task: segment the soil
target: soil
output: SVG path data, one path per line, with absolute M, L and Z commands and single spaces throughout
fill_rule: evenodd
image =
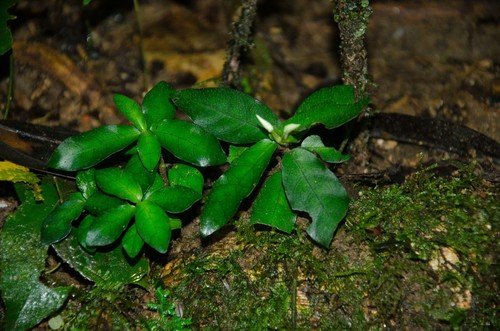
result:
M 121 93 L 138 100 L 156 83 L 163 80 L 180 89 L 198 85 L 215 87 L 222 71 L 231 24 L 238 15 L 239 2 L 216 0 L 192 1 L 141 1 L 141 30 L 131 2 L 93 0 L 85 9 L 79 0 L 19 1 L 11 10 L 18 18 L 11 22 L 14 40 L 14 92 L 8 119 L 86 131 L 100 125 L 125 122 L 113 107 L 112 93 Z M 422 1 L 371 1 L 373 12 L 367 32 L 367 48 L 370 72 L 375 87 L 371 96 L 370 113 L 380 112 L 399 113 L 430 119 L 439 119 L 468 127 L 500 142 L 500 3 L 494 0 L 466 1 Z M 306 1 L 260 1 L 254 28 L 254 43 L 243 56 L 241 65 L 245 88 L 286 119 L 302 99 L 320 87 L 341 83 L 338 49 L 339 39 L 332 12 L 332 4 L 329 0 Z M 348 147 L 353 159 L 335 170 L 348 187 L 354 199 L 361 190 L 359 182 L 373 186 L 394 172 L 400 175 L 399 181 L 423 166 L 445 159 L 479 163 L 477 174 L 486 176 L 493 187 L 498 186 L 498 161 L 500 156 L 482 156 L 472 150 L 460 155 L 438 149 L 404 143 L 397 137 L 386 139 L 371 136 L 360 122 Z M 168 256 L 156 261 L 157 270 L 163 270 L 166 285 L 178 284 L 179 280 L 171 280 L 169 270 L 185 264 L 196 255 L 224 254 L 241 244 L 233 227 L 205 242 L 198 237 L 198 222 L 196 217 L 182 229 L 181 236 L 173 242 Z M 334 239 L 335 251 L 348 254 L 353 238 L 342 232 Z M 8 71 L 3 69 L 0 84 L 0 108 L 4 116 L 7 97 Z M 257 263 L 258 257 L 243 256 L 237 259 L 246 269 Z M 366 321 L 378 312 L 365 304 Z M 8 68 L 8 57 L 3 57 L 0 67 Z M 304 285 L 299 295 L 306 296 L 308 285 Z M 386 321 L 389 327 L 396 317 L 390 315 Z M 317 256 L 325 254 L 310 246 Z M 333 131 L 343 137 L 345 131 Z M 400 324 L 408 328 L 414 323 Z

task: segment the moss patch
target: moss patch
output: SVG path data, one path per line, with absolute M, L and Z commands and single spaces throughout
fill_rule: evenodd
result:
M 480 329 L 498 327 L 497 286 L 495 275 L 499 272 L 496 262 L 500 208 L 498 201 L 498 189 L 490 183 L 480 179 L 473 174 L 473 167 L 465 167 L 442 176 L 437 175 L 439 168 L 434 167 L 419 172 L 411 176 L 402 184 L 373 188 L 360 188 L 361 195 L 353 204 L 345 225 L 337 234 L 330 249 L 326 251 L 314 246 L 300 231 L 291 236 L 273 231 L 256 231 L 243 219 L 239 221 L 237 234 L 228 237 L 177 265 L 177 273 L 170 273 L 168 284 L 173 296 L 183 305 L 185 316 L 192 317 L 194 326 L 208 330 L 253 330 L 276 329 L 321 330 L 344 329 L 378 329 L 382 328 L 424 330 L 447 330 L 451 328 Z

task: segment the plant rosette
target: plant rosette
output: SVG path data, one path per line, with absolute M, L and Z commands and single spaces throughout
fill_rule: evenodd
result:
M 312 126 L 323 125 L 328 129 L 338 127 L 357 117 L 368 103 L 367 97 L 356 102 L 353 87 L 339 86 L 321 89 L 306 98 L 292 117 L 283 122 L 263 103 L 239 91 L 221 88 L 188 89 L 177 91 L 162 81 L 146 94 L 142 106 L 125 96 L 115 95 L 115 104 L 132 125 L 104 126 L 67 139 L 56 150 L 48 164 L 53 168 L 70 171 L 89 169 L 78 173 L 77 184 L 79 191 L 57 206 L 45 221 L 42 231 L 43 241 L 48 244 L 64 239 L 76 225 L 81 245 L 89 250 L 112 244 L 119 240 L 128 256 L 137 256 L 145 243 L 162 253 L 167 251 L 172 229 L 180 227 L 182 222 L 170 216 L 187 209 L 201 199 L 204 181 L 198 167 L 217 166 L 229 162 L 227 169 L 214 183 L 202 207 L 200 230 L 202 236 L 208 236 L 223 227 L 236 215 L 242 202 L 261 182 L 265 181 L 253 204 L 250 222 L 268 225 L 288 233 L 293 231 L 298 211 L 306 212 L 312 219 L 306 231 L 314 241 L 324 247 L 329 246 L 336 228 L 347 212 L 349 201 L 346 191 L 338 179 L 325 163 L 340 163 L 350 158 L 331 147 L 325 146 L 318 135 L 305 135 Z M 124 168 L 95 169 L 96 164 L 121 151 L 130 157 Z M 162 149 L 183 162 L 174 165 L 168 172 L 168 178 L 162 175 Z M 174 118 L 177 111 L 183 111 L 192 121 L 180 120 Z M 270 177 L 266 173 L 273 159 L 279 160 Z M 220 142 L 229 143 L 229 156 L 224 153 Z

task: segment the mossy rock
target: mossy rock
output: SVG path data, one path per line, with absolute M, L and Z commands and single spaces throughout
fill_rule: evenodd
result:
M 164 285 L 168 287 L 186 316 L 191 317 L 195 328 L 206 330 L 306 330 L 379 329 L 444 330 L 461 328 L 471 330 L 495 329 L 499 327 L 497 304 L 498 300 L 496 277 L 499 272 L 495 259 L 498 253 L 498 221 L 500 217 L 498 187 L 474 175 L 471 165 L 440 176 L 436 167 L 425 169 L 408 177 L 404 183 L 372 188 L 358 187 L 361 196 L 351 204 L 351 211 L 344 225 L 337 233 L 329 250 L 316 247 L 300 230 L 291 235 L 249 226 L 244 214 L 236 224 L 236 230 L 215 243 L 199 249 L 190 254 L 180 255 L 164 268 Z M 299 223 L 308 222 L 302 218 Z

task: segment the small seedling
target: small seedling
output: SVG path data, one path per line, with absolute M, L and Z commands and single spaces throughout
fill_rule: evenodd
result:
M 131 257 L 137 257 L 145 243 L 164 254 L 168 249 L 172 229 L 181 228 L 181 221 L 171 215 L 181 213 L 201 199 L 204 181 L 199 168 L 230 163 L 224 174 L 214 182 L 202 209 L 200 231 L 202 236 L 209 236 L 229 222 L 238 211 L 243 200 L 251 194 L 261 181 L 265 182 L 253 205 L 250 222 L 265 224 L 289 233 L 293 230 L 298 211 L 307 212 L 313 221 L 306 231 L 312 239 L 323 247 L 328 247 L 336 228 L 346 213 L 349 201 L 347 194 L 341 183 L 323 162 L 338 163 L 346 161 L 350 157 L 324 145 L 319 136 L 305 134 L 311 127 L 321 124 L 328 129 L 337 127 L 358 116 L 369 101 L 365 98 L 355 102 L 353 87 L 341 86 L 321 89 L 304 100 L 294 116 L 282 123 L 268 107 L 259 101 L 239 91 L 221 88 L 188 89 L 177 91 L 162 81 L 145 96 L 142 106 L 128 97 L 115 94 L 115 103 L 120 111 L 133 125 L 108 125 L 68 138 L 56 149 L 48 165 L 59 170 L 78 171 L 77 184 L 79 191 L 57 206 L 44 222 L 42 229 L 42 241 L 48 245 L 64 239 L 72 231 L 76 231 L 81 245 L 89 251 L 121 241 L 124 251 Z M 98 168 L 100 162 L 117 153 L 129 156 L 128 162 L 123 167 Z M 162 148 L 183 163 L 163 164 Z M 174 119 L 178 109 L 187 114 L 192 121 Z M 265 173 L 274 157 L 278 161 L 270 176 Z M 220 142 L 229 143 L 229 156 L 225 154 Z
M 182 316 L 178 316 L 176 309 L 176 304 L 170 300 L 170 292 L 166 289 L 163 289 L 159 287 L 156 292 L 157 303 L 151 301 L 148 305 L 148 309 L 158 312 L 159 318 L 154 320 L 149 320 L 147 323 L 148 329 L 153 331 L 158 330 L 167 330 L 184 331 L 191 330 L 188 328 L 192 323 L 191 318 L 183 318 Z

